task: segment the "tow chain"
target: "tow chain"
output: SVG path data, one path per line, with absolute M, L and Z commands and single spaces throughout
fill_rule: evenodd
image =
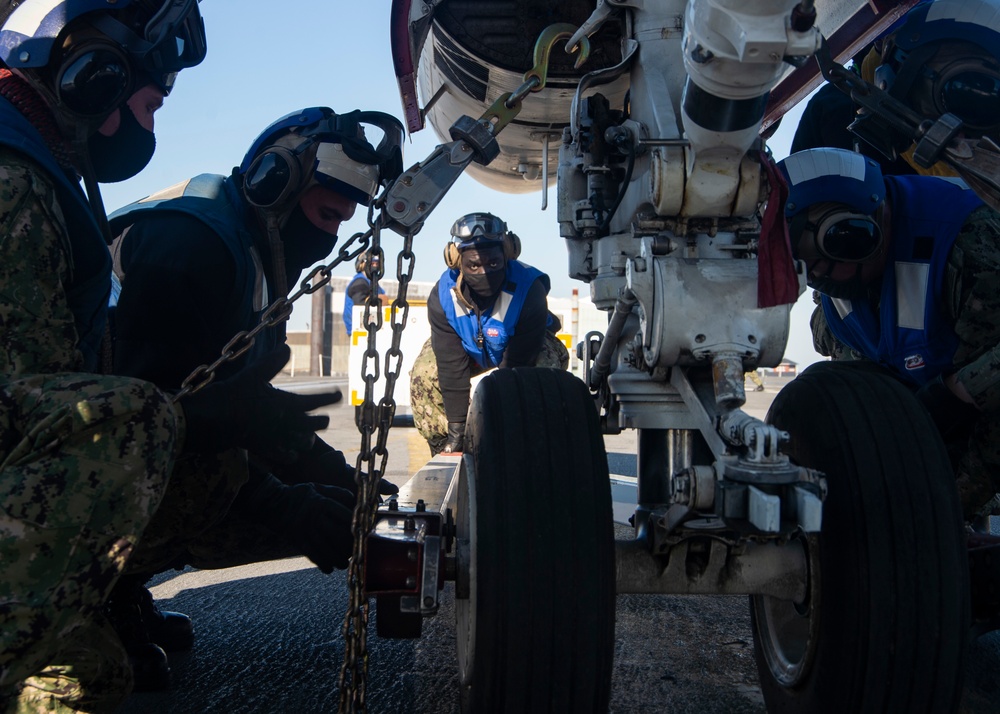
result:
M 370 288 L 365 304 L 363 323 L 369 335 L 362 363 L 362 378 L 366 384 L 358 421 L 362 445 L 354 468 L 357 497 L 352 519 L 353 552 L 348 571 L 349 602 L 342 629 L 345 645 L 345 655 L 339 679 L 340 712 L 365 711 L 368 606 L 363 579 L 367 539 L 378 503 L 378 485 L 385 471 L 388 457 L 387 440 L 395 412 L 394 387 L 403 367 L 400 341 L 408 316 L 407 291 L 414 269 L 413 238 L 420 227 L 405 232 L 403 247 L 397 258 L 398 293 L 389 310 L 392 344 L 385 356 L 384 370 L 386 378 L 384 394 L 376 405 L 375 385 L 380 375 L 380 362 L 375 336 L 384 323 L 379 286 L 384 273 L 381 260 L 378 271 L 370 275 Z M 381 224 L 374 216 L 375 208 L 382 208 L 383 197 L 368 207 L 368 231 L 356 233 L 339 249 L 333 261 L 313 269 L 300 283 L 298 290 L 289 297 L 279 297 L 265 309 L 258 325 L 251 330 L 238 333 L 224 346 L 219 357 L 213 363 L 196 367 L 182 383 L 181 390 L 171 398 L 174 403 L 188 395 L 196 393 L 212 382 L 221 366 L 237 359 L 251 349 L 257 336 L 263 331 L 288 319 L 294 303 L 304 295 L 312 294 L 329 283 L 334 269 L 345 263 L 349 264 L 365 251 L 381 254 Z
M 348 606 L 341 629 L 346 648 L 339 679 L 339 712 L 366 712 L 367 632 L 369 604 L 364 587 L 364 569 L 366 556 L 367 536 L 374 524 L 374 515 L 379 502 L 378 485 L 385 471 L 388 455 L 386 445 L 396 406 L 393 396 L 395 384 L 403 369 L 400 341 L 408 317 L 407 289 L 413 273 L 414 261 L 412 250 L 413 238 L 419 228 L 406 231 L 403 246 L 397 258 L 398 293 L 389 310 L 392 343 L 385 355 L 385 394 L 376 406 L 374 399 L 374 386 L 379 377 L 379 354 L 376 348 L 376 333 L 383 325 L 383 312 L 379 295 L 379 284 L 383 268 L 371 276 L 370 291 L 365 304 L 364 323 L 368 333 L 368 341 L 362 364 L 362 377 L 365 382 L 365 393 L 358 422 L 361 439 L 361 449 L 356 462 L 355 479 L 358 491 L 352 522 L 353 552 L 347 573 L 348 589 Z M 370 220 L 372 255 L 380 251 L 381 222 Z

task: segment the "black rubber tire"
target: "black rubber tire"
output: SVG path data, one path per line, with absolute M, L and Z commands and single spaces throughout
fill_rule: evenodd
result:
M 756 660 L 765 701 L 771 713 L 951 712 L 957 708 L 960 698 L 969 623 L 968 571 L 962 517 L 948 458 L 934 425 L 909 390 L 872 365 L 824 362 L 811 366 L 777 395 L 766 419 L 792 435 L 786 452 L 796 463 L 825 471 L 828 484 L 821 535 L 804 539 L 809 552 L 811 592 L 808 603 L 799 607 L 763 596 L 750 597 Z
M 514 714 L 606 712 L 609 705 L 614 644 L 615 593 L 613 520 L 607 459 L 594 402 L 583 382 L 564 371 L 542 368 L 499 370 L 483 380 L 473 396 L 467 427 L 465 461 L 460 488 L 457 522 L 459 538 L 471 541 L 471 575 L 466 582 L 470 597 L 456 599 L 462 710 L 474 714 L 501 712 Z M 460 575 L 457 594 L 463 589 Z

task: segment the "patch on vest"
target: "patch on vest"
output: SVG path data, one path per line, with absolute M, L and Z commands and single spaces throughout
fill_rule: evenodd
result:
M 494 327 L 488 327 L 486 330 L 486 334 L 488 337 L 495 338 L 499 336 L 499 330 Z
M 909 371 L 920 369 L 926 366 L 923 356 L 920 353 L 906 357 L 904 360 L 905 369 Z

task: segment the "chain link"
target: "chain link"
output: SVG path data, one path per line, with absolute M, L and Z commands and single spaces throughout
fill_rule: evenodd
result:
M 379 293 L 379 282 L 383 275 L 382 263 L 372 278 L 363 321 L 368 333 L 368 342 L 362 366 L 365 391 L 358 424 L 361 435 L 361 450 L 356 462 L 355 477 L 358 494 L 352 521 L 353 553 L 348 569 L 348 605 L 342 628 L 345 650 L 339 681 L 339 713 L 366 712 L 367 646 L 367 628 L 369 613 L 368 597 L 364 589 L 364 579 L 367 537 L 374 524 L 374 516 L 379 502 L 378 485 L 385 471 L 388 458 L 387 441 L 396 406 L 393 396 L 396 381 L 402 372 L 402 355 L 400 343 L 408 314 L 407 290 L 413 274 L 414 260 L 412 245 L 416 230 L 410 230 L 404 236 L 403 247 L 397 259 L 398 292 L 389 310 L 392 345 L 386 353 L 384 366 L 385 380 L 384 394 L 376 406 L 374 399 L 375 385 L 379 378 L 379 356 L 376 346 L 376 334 L 383 324 L 383 310 Z M 371 253 L 381 252 L 380 238 L 381 226 L 378 221 L 372 221 L 370 212 Z

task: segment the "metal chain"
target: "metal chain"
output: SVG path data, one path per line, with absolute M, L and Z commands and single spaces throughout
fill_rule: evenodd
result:
M 345 645 L 345 655 L 340 676 L 340 712 L 366 712 L 367 637 L 368 605 L 363 579 L 367 540 L 379 501 L 378 485 L 386 468 L 388 457 L 387 441 L 396 407 L 393 395 L 396 382 L 403 370 L 403 356 L 399 345 L 408 317 L 407 291 L 414 270 L 413 238 L 421 228 L 422 224 L 405 232 L 403 247 L 397 258 L 398 291 L 389 312 L 393 343 L 385 356 L 384 370 L 386 378 L 384 393 L 377 405 L 374 400 L 374 389 L 380 375 L 379 353 L 376 347 L 376 334 L 384 323 L 379 290 L 384 271 L 380 260 L 378 272 L 371 275 L 370 290 L 365 303 L 364 324 L 368 332 L 368 341 L 362 364 L 365 392 L 358 423 L 361 439 L 361 448 L 356 462 L 355 477 L 358 493 L 352 520 L 353 554 L 348 571 L 349 602 L 342 629 Z M 313 269 L 300 283 L 299 289 L 288 298 L 278 297 L 264 311 L 258 324 L 251 330 L 238 333 L 224 346 L 219 357 L 212 364 L 198 366 L 182 381 L 181 390 L 171 398 L 174 403 L 202 389 L 212 382 L 220 366 L 237 359 L 251 349 L 258 334 L 288 319 L 294 303 L 304 295 L 313 293 L 329 283 L 334 269 L 343 263 L 353 261 L 363 252 L 380 253 L 381 217 L 374 219 L 374 209 L 384 207 L 384 195 L 369 207 L 367 231 L 354 234 L 339 250 L 331 262 Z
M 404 234 L 403 247 L 397 258 L 398 292 L 389 310 L 392 343 L 385 355 L 385 385 L 384 394 L 377 406 L 374 401 L 374 387 L 379 378 L 379 356 L 376 346 L 376 334 L 384 322 L 379 292 L 379 282 L 382 276 L 381 261 L 378 273 L 372 276 L 369 294 L 365 304 L 364 324 L 368 332 L 368 341 L 362 364 L 362 376 L 365 382 L 365 393 L 358 422 L 361 439 L 361 449 L 356 463 L 355 478 L 358 494 L 352 522 L 354 540 L 352 557 L 348 569 L 349 602 L 342 629 L 346 649 L 339 680 L 339 713 L 346 714 L 354 712 L 366 712 L 367 632 L 369 605 L 364 583 L 367 536 L 374 524 L 374 515 L 378 505 L 378 485 L 385 471 L 388 457 L 387 440 L 396 406 L 393 396 L 395 384 L 403 369 L 400 342 L 408 314 L 407 290 L 413 274 L 414 260 L 411 244 L 419 227 Z M 380 241 L 381 224 L 370 219 L 372 255 L 381 250 Z

